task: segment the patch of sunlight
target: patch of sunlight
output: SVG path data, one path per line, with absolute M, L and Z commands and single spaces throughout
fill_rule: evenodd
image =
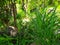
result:
M 48 7 L 46 11 L 47 14 L 48 14 L 54 11 L 54 7 Z M 48 15 L 50 17 L 52 15 Z
M 55 31 L 55 34 L 60 34 L 60 29 L 59 29 Z
M 3 25 L 0 27 L 3 28 Z
M 18 11 L 20 6 L 18 5 L 20 4 L 16 4 L 17 10 Z
M 17 14 L 21 15 L 23 18 L 25 15 L 25 14 L 23 10 L 21 9 L 21 5 L 20 4 L 16 4 L 17 10 Z
M 57 15 L 56 13 L 56 15 L 60 18 L 60 6 L 59 4 L 56 10 Z
M 25 25 L 31 21 L 32 20 L 28 17 L 26 17 L 22 19 L 22 25 Z
M 19 13 L 23 11 L 21 10 L 20 9 L 20 4 L 16 4 L 17 9 L 17 13 Z
M 3 28 L 3 25 L 1 26 L 0 27 L 0 32 Z
M 60 6 L 59 4 L 56 10 L 58 12 L 60 12 Z
M 50 7 L 50 9 L 49 7 L 47 11 L 49 12 L 54 9 L 54 7 Z
M 30 18 L 25 17 L 23 20 L 23 22 L 30 22 Z

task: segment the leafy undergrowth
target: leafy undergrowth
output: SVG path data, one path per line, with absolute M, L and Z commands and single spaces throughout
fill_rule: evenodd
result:
M 56 8 L 54 7 L 52 10 L 52 11 L 49 12 L 49 9 L 48 12 L 46 12 L 47 8 L 41 9 L 41 10 L 37 9 L 33 12 L 34 13 L 34 16 L 37 16 L 34 18 L 31 17 L 31 21 L 30 22 L 27 22 L 25 21 L 25 24 L 23 25 L 22 22 L 20 21 L 20 18 L 18 19 L 19 16 L 17 16 L 17 27 L 18 27 L 18 33 L 16 37 L 12 37 L 4 34 L 0 36 L 0 45 L 30 45 L 31 44 L 32 45 L 34 42 L 36 45 L 59 45 L 59 36 L 56 35 L 55 32 L 57 30 L 60 28 L 60 25 L 59 25 L 60 24 L 59 18 L 57 17 L 57 15 L 56 15 Z M 31 12 L 30 15 L 33 15 Z M 58 33 L 56 32 L 56 33 Z M 25 19 L 26 20 L 26 19 Z

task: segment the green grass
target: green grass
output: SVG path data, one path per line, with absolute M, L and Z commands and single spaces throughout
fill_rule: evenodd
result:
M 19 31 L 17 36 L 14 38 L 15 37 L 10 37 L 6 35 L 4 36 L 6 37 L 0 36 L 0 45 L 14 45 L 14 41 L 16 41 L 15 44 L 18 45 L 28 45 L 32 43 L 36 43 L 36 45 L 41 45 L 39 44 L 44 45 L 57 45 L 60 43 L 58 42 L 57 41 L 57 36 L 55 35 L 55 31 L 59 29 L 60 27 L 58 26 L 59 22 L 60 24 L 59 19 L 56 14 L 56 8 L 54 7 L 53 11 L 52 11 L 49 13 L 45 12 L 47 11 L 47 8 L 40 9 L 42 10 L 37 9 L 33 12 L 36 17 L 35 17 L 33 20 L 31 16 L 31 20 L 32 19 L 30 23 L 28 23 L 24 26 L 20 23 L 22 23 L 20 19 L 22 18 L 18 16 L 20 16 L 19 14 L 17 17 L 17 26 Z M 30 15 L 33 15 L 31 12 Z M 19 18 L 18 19 L 18 17 L 19 17 Z
M 59 23 L 57 15 L 56 17 L 56 12 L 54 11 L 56 11 L 55 7 L 52 13 L 51 11 L 48 15 L 46 12 L 47 9 L 45 7 L 44 10 L 43 8 L 41 12 L 38 10 L 36 10 L 35 15 L 36 15 L 36 19 L 33 20 L 33 23 L 35 27 L 35 31 L 34 29 L 35 33 L 35 39 L 36 43 L 40 43 L 42 45 L 56 45 L 57 42 L 56 41 L 57 38 L 55 34 L 54 35 L 55 30 L 58 30 L 59 29 L 58 25 Z M 57 22 L 57 23 L 56 24 L 56 22 Z

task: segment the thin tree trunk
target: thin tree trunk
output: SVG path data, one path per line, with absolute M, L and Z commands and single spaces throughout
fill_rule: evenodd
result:
M 16 4 L 15 2 L 12 2 L 12 11 L 14 18 L 14 25 L 16 28 L 16 14 L 17 16 Z

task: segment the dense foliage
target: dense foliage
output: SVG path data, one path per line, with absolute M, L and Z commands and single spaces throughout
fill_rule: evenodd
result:
M 0 0 L 0 45 L 59 45 L 60 39 L 60 1 L 58 0 Z

